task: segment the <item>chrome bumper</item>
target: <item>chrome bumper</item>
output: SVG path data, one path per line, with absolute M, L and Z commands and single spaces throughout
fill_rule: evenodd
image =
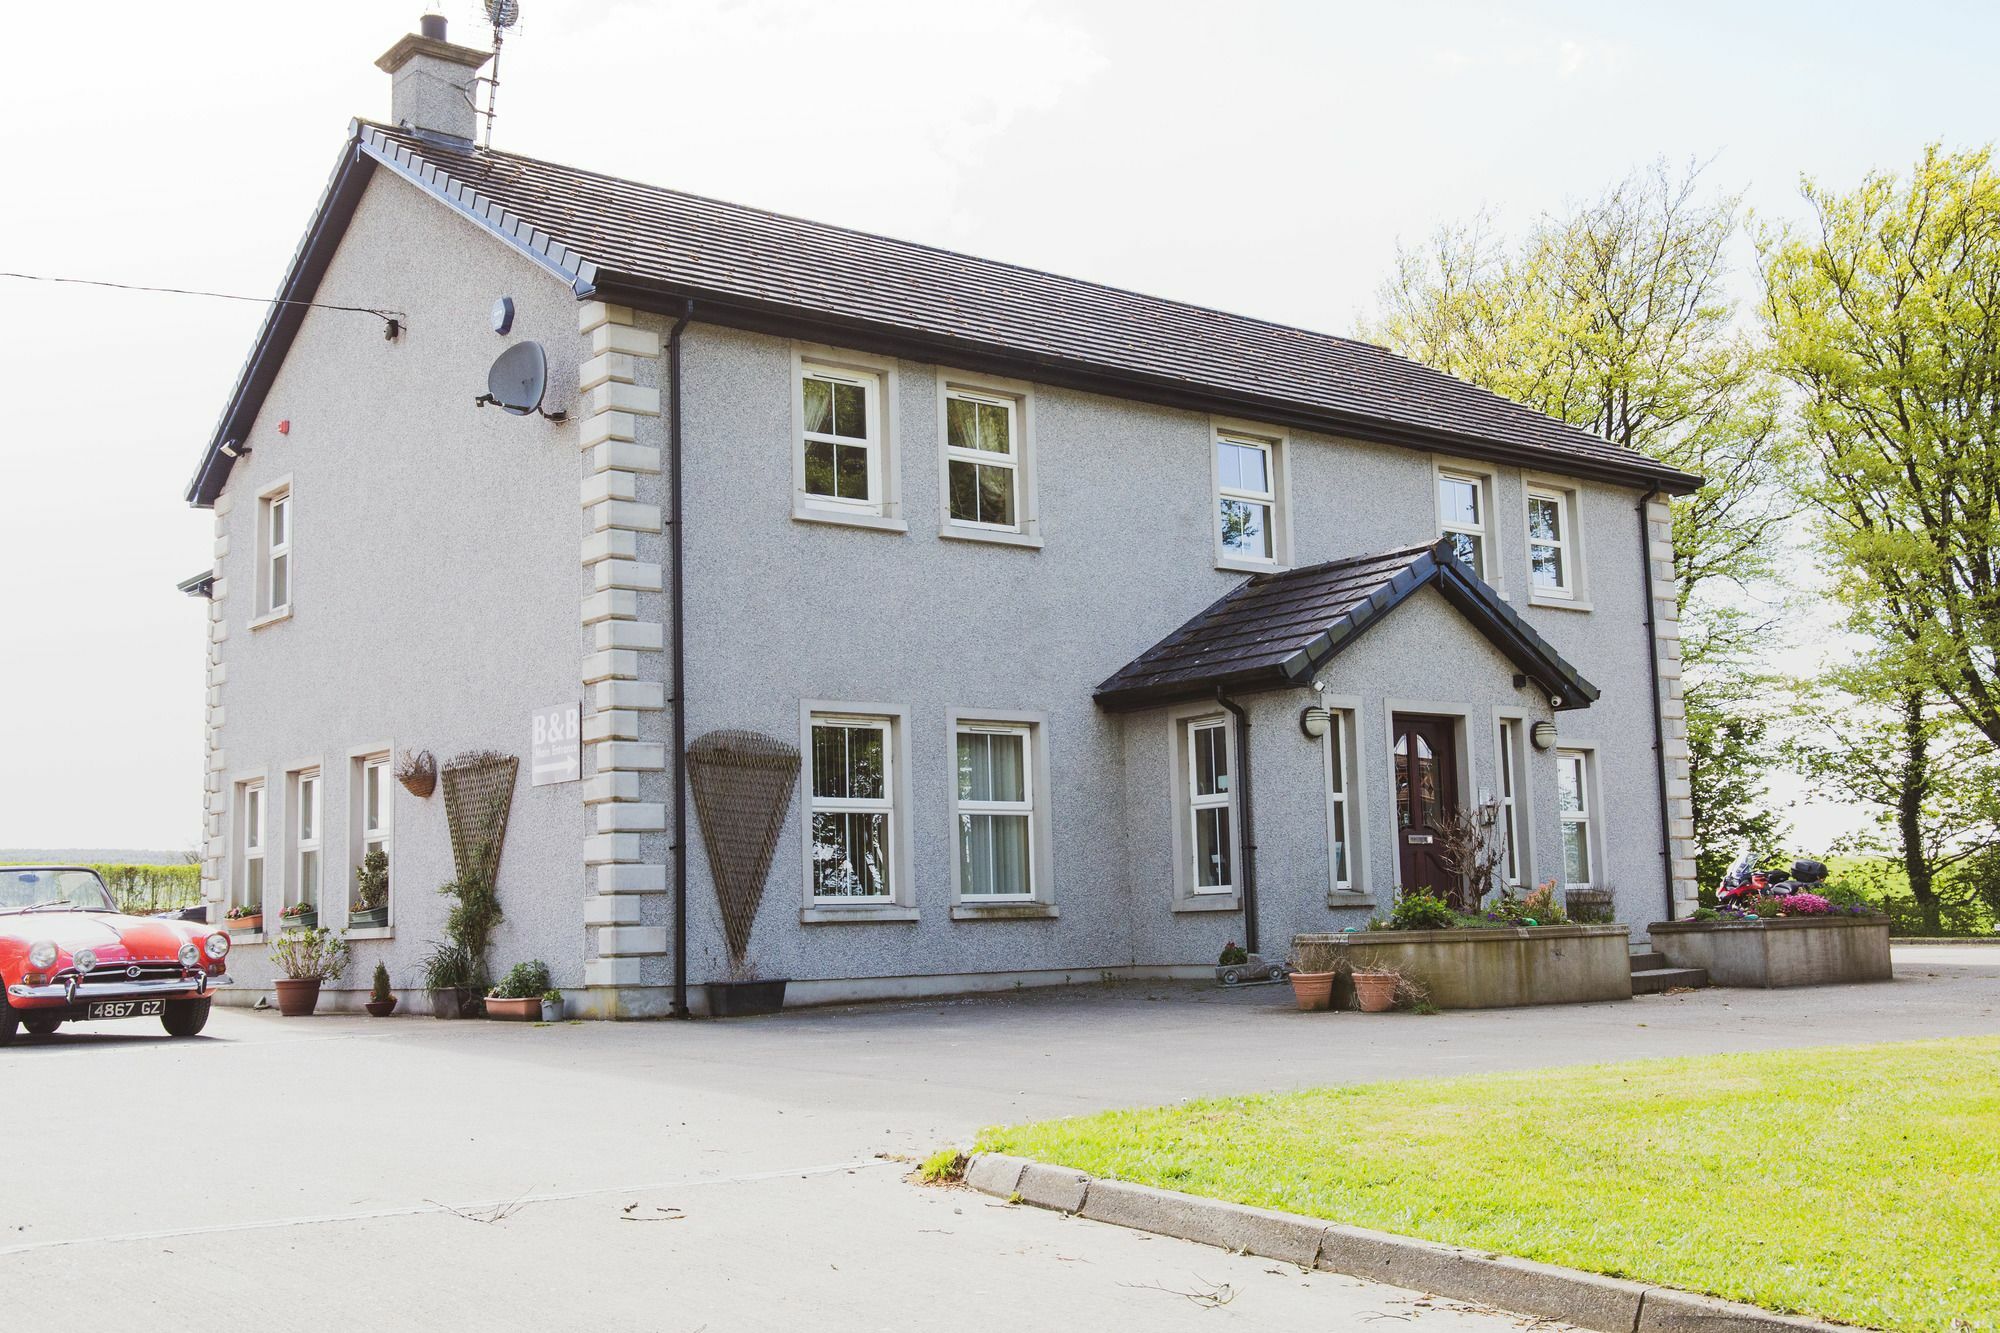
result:
M 55 1000 L 70 1004 L 168 997 L 198 998 L 209 994 L 213 988 L 233 984 L 227 975 L 211 977 L 203 975 L 194 977 L 129 980 L 81 985 L 74 979 L 33 986 L 18 984 L 7 987 L 7 994 L 14 999 L 37 1000 Z

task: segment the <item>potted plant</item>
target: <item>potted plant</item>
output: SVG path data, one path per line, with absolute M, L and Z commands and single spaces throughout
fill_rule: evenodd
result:
M 318 925 L 316 906 L 308 902 L 301 902 L 284 908 L 281 914 L 281 928 L 286 930 L 295 929 L 313 929 Z
M 389 879 L 387 854 L 382 848 L 368 850 L 355 872 L 356 892 L 349 916 L 349 928 L 373 928 L 387 926 Z
M 543 996 L 550 988 L 549 969 L 540 959 L 514 965 L 500 983 L 491 989 L 486 1000 L 486 1013 L 489 1018 L 513 1021 L 532 1021 L 540 1016 Z
M 271 943 L 269 952 L 273 965 L 282 974 L 274 981 L 280 1013 L 285 1016 L 306 1016 L 314 1013 L 323 981 L 339 979 L 350 956 L 346 942 L 328 930 L 312 927 L 286 930 Z
M 1357 1006 L 1361 1011 L 1372 1013 L 1386 1012 L 1394 1007 L 1397 989 L 1401 979 L 1400 974 L 1393 968 L 1358 968 L 1352 973 Z
M 1334 981 L 1343 951 L 1342 946 L 1329 942 L 1302 942 L 1295 945 L 1292 953 L 1290 978 L 1298 1009 L 1302 1011 L 1321 1011 L 1331 1007 Z
M 393 1013 L 399 1001 L 391 989 L 390 980 L 385 964 L 378 961 L 373 972 L 370 998 L 365 1004 L 366 1011 L 373 1017 L 385 1017 Z
M 563 996 L 560 990 L 551 988 L 543 993 L 541 1000 L 541 1020 L 546 1023 L 554 1023 L 562 1021 L 564 1017 Z
M 233 932 L 251 933 L 261 931 L 263 923 L 261 908 L 255 908 L 247 906 L 237 906 L 229 909 L 225 916 L 226 927 Z
M 478 989 L 476 965 L 469 950 L 457 943 L 436 943 L 424 960 L 425 983 L 432 1015 L 443 1020 L 476 1016 L 478 1011 Z

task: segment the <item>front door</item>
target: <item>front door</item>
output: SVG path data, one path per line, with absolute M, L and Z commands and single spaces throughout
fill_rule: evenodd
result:
M 1424 888 L 1449 901 L 1456 896 L 1457 882 L 1438 859 L 1440 823 L 1457 810 L 1458 788 L 1453 719 L 1441 717 L 1397 714 L 1394 718 L 1394 765 L 1400 883 L 1405 890 Z

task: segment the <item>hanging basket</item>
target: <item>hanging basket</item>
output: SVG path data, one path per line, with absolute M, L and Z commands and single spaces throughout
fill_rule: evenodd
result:
M 428 750 L 413 752 L 406 750 L 396 764 L 394 771 L 395 776 L 404 788 L 419 799 L 427 799 L 434 793 L 437 781 L 437 766 L 434 758 Z

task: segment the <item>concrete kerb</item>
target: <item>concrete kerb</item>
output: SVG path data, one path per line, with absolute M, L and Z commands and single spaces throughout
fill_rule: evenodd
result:
M 969 1162 L 964 1181 L 975 1190 L 1104 1222 L 1439 1295 L 1610 1333 L 1850 1333 L 1852 1327 L 1775 1314 L 1750 1306 L 1525 1260 L 1113 1180 L 1000 1154 L 977 1154 Z

